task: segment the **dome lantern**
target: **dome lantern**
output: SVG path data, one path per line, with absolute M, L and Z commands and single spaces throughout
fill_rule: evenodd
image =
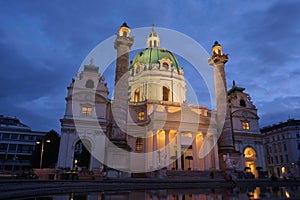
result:
M 160 39 L 157 34 L 154 30 L 154 24 L 152 24 L 152 31 L 147 39 L 146 43 L 146 47 L 149 48 L 159 48 L 160 46 Z
M 219 41 L 215 41 L 213 46 L 212 47 L 212 55 L 222 55 L 222 46 L 217 42 Z
M 126 22 L 125 22 L 120 26 L 119 31 L 119 36 L 129 37 L 130 35 L 130 31 L 131 31 L 129 26 L 128 26 Z

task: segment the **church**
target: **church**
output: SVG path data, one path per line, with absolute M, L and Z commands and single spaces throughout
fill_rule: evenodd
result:
M 79 170 L 106 171 L 109 177 L 130 177 L 134 174 L 141 174 L 162 175 L 158 173 L 153 173 L 162 170 L 172 172 L 172 174 L 195 171 L 203 172 L 232 170 L 241 171 L 248 170 L 258 177 L 258 170 L 265 170 L 264 152 L 262 138 L 259 128 L 257 110 L 251 100 L 250 95 L 244 92 L 245 88 L 237 87 L 234 81 L 231 89 L 227 90 L 226 81 L 225 64 L 228 60 L 228 55 L 222 53 L 222 46 L 216 41 L 212 47 L 212 54 L 207 63 L 214 69 L 214 79 L 216 98 L 216 110 L 208 109 L 205 105 L 188 103 L 186 97 L 186 84 L 183 69 L 174 54 L 170 51 L 160 46 L 160 38 L 153 26 L 146 40 L 146 48 L 135 55 L 133 60 L 129 62 L 129 54 L 135 39 L 130 35 L 131 28 L 124 22 L 120 27 L 113 45 L 117 53 L 116 62 L 113 100 L 109 100 L 107 83 L 92 58 L 90 64 L 85 65 L 72 81 L 68 88 L 65 114 L 61 120 L 61 143 L 57 167 L 65 169 Z

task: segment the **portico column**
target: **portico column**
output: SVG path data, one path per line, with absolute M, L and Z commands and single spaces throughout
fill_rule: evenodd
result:
M 197 152 L 197 148 L 196 137 L 197 139 L 196 133 L 193 133 L 193 140 L 192 144 L 193 154 L 193 170 L 198 170 L 198 161 Z
M 209 146 L 207 132 L 204 136 L 204 144 L 203 144 L 205 148 L 205 153 L 206 155 L 204 159 L 205 161 L 205 166 L 204 164 L 205 170 L 208 170 L 209 168 L 209 155 L 210 157 L 209 152 Z
M 156 169 L 157 167 L 157 157 L 156 153 L 157 155 L 156 149 L 157 151 L 157 130 L 153 130 L 153 153 L 152 151 L 153 155 L 152 153 L 153 157 L 153 168 Z
M 215 168 L 215 159 L 214 146 L 213 139 L 213 135 L 210 135 L 209 139 L 210 151 L 210 168 Z
M 216 135 L 213 135 L 214 152 L 215 165 L 215 169 L 218 170 L 220 169 L 219 159 L 218 152 L 218 146 L 217 142 L 218 140 Z
M 166 165 L 167 169 L 169 169 L 170 159 L 170 154 L 169 139 L 169 134 L 170 130 L 165 130 L 165 142 L 166 158 Z
M 177 162 L 178 170 L 179 170 L 183 169 L 181 167 L 181 134 L 178 130 L 177 132 Z

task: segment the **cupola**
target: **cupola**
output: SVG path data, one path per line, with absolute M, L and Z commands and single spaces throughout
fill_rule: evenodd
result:
M 146 48 L 159 48 L 160 46 L 160 39 L 157 34 L 154 30 L 154 23 L 152 26 L 152 31 L 147 39 L 146 44 Z
M 215 41 L 213 46 L 212 47 L 212 55 L 222 55 L 222 46 L 217 42 L 219 41 Z
M 129 37 L 130 35 L 130 31 L 131 31 L 129 26 L 128 26 L 126 22 L 125 22 L 120 26 L 119 31 L 119 36 Z

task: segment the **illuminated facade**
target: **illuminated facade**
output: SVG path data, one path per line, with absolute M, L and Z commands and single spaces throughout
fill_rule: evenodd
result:
M 183 69 L 172 52 L 160 47 L 160 38 L 153 28 L 146 40 L 146 49 L 137 53 L 129 66 L 129 52 L 134 41 L 130 34 L 130 29 L 125 22 L 120 28 L 116 38 L 114 46 L 117 52 L 114 101 L 109 101 L 108 96 L 108 90 L 102 76 L 98 74 L 98 67 L 91 63 L 85 66 L 68 88 L 67 103 L 65 117 L 61 120 L 62 128 L 62 134 L 58 167 L 74 169 L 79 166 L 76 151 L 80 141 L 78 130 L 83 134 L 85 143 L 92 154 L 98 151 L 107 151 L 104 160 L 113 162 L 118 169 L 131 169 L 136 172 L 144 172 L 155 171 L 162 168 L 174 171 L 203 171 L 233 169 L 242 170 L 251 163 L 248 158 L 252 151 L 247 151 L 252 149 L 255 155 L 255 166 L 260 166 L 264 169 L 263 153 L 262 143 L 258 143 L 260 136 L 258 126 L 258 120 L 256 108 L 251 102 L 247 100 L 246 95 L 235 86 L 227 93 L 224 66 L 229 56 L 222 53 L 222 46 L 216 42 L 212 49 L 212 56 L 208 62 L 221 74 L 221 79 L 215 80 L 217 97 L 223 96 L 226 100 L 223 106 L 217 98 L 217 116 L 215 111 L 207 109 L 205 105 L 186 103 L 186 86 Z M 127 157 L 116 152 L 106 143 L 104 137 L 108 138 L 114 145 L 132 152 L 146 155 L 136 161 L 134 157 Z M 102 168 L 102 164 L 91 156 L 85 162 L 85 168 L 92 170 Z M 218 125 L 218 113 L 224 112 L 226 116 L 225 126 L 220 129 Z M 96 122 L 98 122 L 105 134 L 97 134 Z M 118 128 L 116 122 L 126 122 L 126 127 L 122 129 Z M 239 112 L 248 113 L 240 119 Z M 113 117 L 114 109 L 118 110 L 118 114 Z M 96 93 L 95 97 L 88 96 L 92 92 Z M 222 134 L 219 141 L 218 140 L 220 130 Z M 225 91 L 221 91 L 219 86 L 223 87 Z M 83 146 L 80 153 L 84 152 Z M 123 84 L 117 83 L 121 80 Z M 242 98 L 244 103 L 240 104 Z M 227 98 L 231 103 L 227 103 Z
M 257 110 L 251 99 L 250 95 L 244 92 L 245 88 L 243 88 L 236 86 L 234 80 L 232 87 L 228 92 L 229 108 L 230 118 L 233 134 L 235 149 L 239 152 L 240 156 L 240 160 L 237 164 L 239 169 L 246 169 L 254 174 L 256 178 L 259 177 L 259 173 L 266 170 L 265 166 L 266 166 L 264 155 L 263 140 L 263 136 L 260 131 L 258 122 L 259 118 L 257 114 Z

